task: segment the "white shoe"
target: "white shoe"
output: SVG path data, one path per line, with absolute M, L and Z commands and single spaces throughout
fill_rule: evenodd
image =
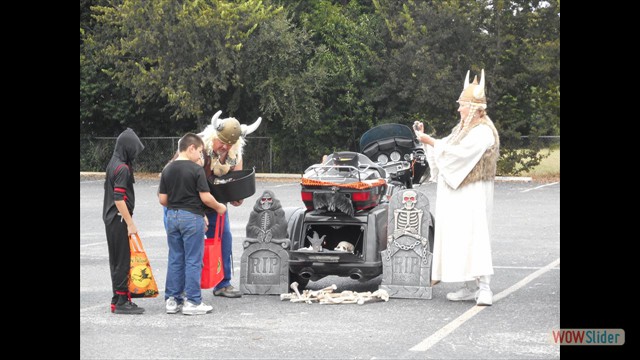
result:
M 213 310 L 212 306 L 207 305 L 203 302 L 197 305 L 189 301 L 185 301 L 185 303 L 183 307 L 182 308 L 182 313 L 185 315 L 203 315 Z
M 469 281 L 465 281 L 461 289 L 455 292 L 446 294 L 447 299 L 451 301 L 458 301 L 475 300 L 476 296 L 476 293 L 478 289 L 477 280 L 471 280 Z
M 175 298 L 173 297 L 169 297 L 166 301 L 166 313 L 169 314 L 174 314 L 178 312 L 182 309 L 183 304 L 178 304 Z
M 455 292 L 449 293 L 446 296 L 447 299 L 451 301 L 458 301 L 475 300 L 476 296 L 477 289 L 469 289 L 466 285 L 462 287 L 462 288 Z
M 492 298 L 493 294 L 490 289 L 490 285 L 491 275 L 485 275 L 478 278 L 479 289 L 476 298 L 476 302 L 478 306 L 488 306 L 492 305 Z
M 492 304 L 492 298 L 493 294 L 491 290 L 490 290 L 481 289 L 477 291 L 476 302 L 477 306 L 491 306 Z

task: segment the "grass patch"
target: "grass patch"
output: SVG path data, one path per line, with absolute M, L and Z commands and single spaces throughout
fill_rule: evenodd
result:
M 542 159 L 541 163 L 531 170 L 522 174 L 524 176 L 529 176 L 533 178 L 533 180 L 544 182 L 559 181 L 560 177 L 560 148 L 550 150 L 548 149 L 542 149 L 539 153 L 545 155 L 549 154 L 549 156 L 543 159 Z

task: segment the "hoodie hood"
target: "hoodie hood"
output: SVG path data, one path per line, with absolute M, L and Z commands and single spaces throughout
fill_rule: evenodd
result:
M 144 146 L 141 142 L 139 138 L 136 134 L 131 128 L 127 128 L 117 138 L 115 147 L 114 151 L 114 155 L 123 162 L 131 166 L 131 164 L 144 148 Z

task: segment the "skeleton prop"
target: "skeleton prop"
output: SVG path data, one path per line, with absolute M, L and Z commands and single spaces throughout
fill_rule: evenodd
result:
M 389 243 L 395 245 L 389 248 L 388 256 L 392 255 L 399 249 L 409 250 L 414 248 L 416 245 L 421 244 L 423 249 L 422 258 L 425 263 L 427 262 L 426 253 L 432 251 L 429 247 L 429 242 L 427 238 L 423 237 L 421 233 L 423 217 L 423 210 L 414 208 L 417 202 L 417 193 L 412 190 L 405 190 L 402 195 L 402 200 L 403 208 L 394 210 L 394 219 L 395 227 L 392 235 L 387 236 Z M 415 243 L 409 247 L 399 244 L 396 240 L 403 236 L 408 236 L 416 239 Z
M 287 237 L 287 224 L 285 219 L 285 215 L 280 202 L 271 190 L 265 190 L 260 198 L 257 199 L 249 218 L 246 228 L 246 239 L 243 243 L 244 248 L 247 248 L 250 244 L 258 242 L 272 242 L 280 245 L 286 249 L 290 246 L 290 241 Z
M 321 238 L 315 230 L 313 233 L 313 237 L 307 236 L 307 238 L 311 244 L 313 251 L 320 252 L 322 252 L 322 246 L 324 239 L 327 236 L 323 234 Z
M 389 301 L 389 294 L 384 290 L 380 289 L 372 293 L 368 292 L 343 291 L 339 293 L 332 292 L 338 288 L 334 283 L 330 286 L 316 291 L 310 290 L 305 290 L 301 293 L 298 291 L 298 282 L 293 282 L 290 287 L 294 290 L 294 292 L 280 295 L 280 301 L 288 300 L 293 303 L 304 302 L 308 304 L 315 302 L 322 304 L 355 304 L 362 305 L 367 302 L 380 301 Z

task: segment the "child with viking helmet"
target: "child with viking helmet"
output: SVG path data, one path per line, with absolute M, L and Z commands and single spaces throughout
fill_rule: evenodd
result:
M 204 151 L 204 168 L 207 179 L 212 182 L 215 177 L 219 177 L 235 170 L 242 170 L 243 163 L 242 154 L 246 136 L 254 132 L 259 126 L 262 120 L 260 116 L 252 125 L 241 124 L 236 118 L 218 119 L 223 111 L 218 111 L 212 118 L 211 124 L 206 127 L 199 135 L 203 138 L 205 144 Z M 222 253 L 224 273 L 224 278 L 213 290 L 214 296 L 223 296 L 233 298 L 241 297 L 241 293 L 231 285 L 232 257 L 232 237 L 229 222 L 229 212 L 226 213 L 222 241 Z M 213 209 L 206 208 L 205 213 L 209 225 L 206 234 L 208 238 L 214 237 L 217 214 Z M 242 200 L 229 202 L 234 206 L 242 205 Z
M 420 122 L 414 122 L 414 130 L 419 140 L 426 145 L 428 154 L 432 155 L 430 165 L 433 180 L 437 181 L 434 250 L 432 277 L 433 281 L 454 282 L 465 282 L 460 290 L 447 294 L 447 299 L 452 301 L 475 300 L 478 305 L 492 305 L 492 292 L 490 288 L 490 277 L 493 273 L 490 237 L 491 216 L 496 165 L 499 153 L 499 136 L 493 123 L 486 113 L 485 81 L 484 70 L 482 70 L 479 84 L 476 76 L 473 82 L 469 84 L 469 71 L 466 76 L 463 90 L 458 100 L 460 120 L 449 135 L 442 139 L 436 139 L 424 133 L 424 125 Z

